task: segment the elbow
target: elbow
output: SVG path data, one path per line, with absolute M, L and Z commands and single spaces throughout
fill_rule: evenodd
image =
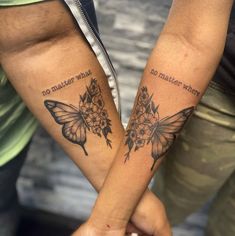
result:
M 223 54 L 224 48 L 225 47 L 226 35 L 222 35 L 216 39 L 211 35 L 208 35 L 208 33 L 202 33 L 194 32 L 190 31 L 192 32 L 182 33 L 183 32 L 178 33 L 162 32 L 160 38 L 163 37 L 171 38 L 171 41 L 175 43 L 176 44 L 180 44 L 182 48 L 186 51 L 189 51 L 201 56 L 204 57 L 204 56 L 214 61 L 219 62 Z
M 188 45 L 191 49 L 203 54 L 206 55 L 210 56 L 214 58 L 221 58 L 222 55 L 224 50 L 226 38 L 226 34 L 222 35 L 218 35 L 217 37 L 213 37 L 213 35 L 206 33 L 202 33 L 204 32 L 199 33 L 195 32 L 197 33 L 185 34 L 179 35 L 180 41 L 186 45 Z

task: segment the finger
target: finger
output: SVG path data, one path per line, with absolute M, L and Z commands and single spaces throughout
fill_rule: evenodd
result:
M 127 228 L 126 233 L 130 235 L 133 233 L 141 235 L 144 233 L 136 227 L 131 223 L 128 223 L 128 224 Z
M 146 234 L 131 223 L 128 223 L 127 229 L 126 232 L 126 236 L 152 236 L 147 234 Z
M 133 233 L 129 233 L 131 234 L 127 234 L 124 236 L 152 236 L 154 235 L 141 234 Z

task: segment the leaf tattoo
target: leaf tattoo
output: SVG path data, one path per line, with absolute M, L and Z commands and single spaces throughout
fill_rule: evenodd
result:
M 87 157 L 88 153 L 85 148 L 85 144 L 87 140 L 86 134 L 87 130 L 100 137 L 104 137 L 106 141 L 108 147 L 112 148 L 111 141 L 108 137 L 108 133 L 112 133 L 111 126 L 111 121 L 108 116 L 107 110 L 104 107 L 104 101 L 102 96 L 101 91 L 96 79 L 91 79 L 89 87 L 86 87 L 86 92 L 80 98 L 79 106 L 78 108 L 72 105 L 68 105 L 61 102 L 50 100 L 45 100 L 44 104 L 51 114 L 54 119 L 58 124 L 62 125 L 62 133 L 64 137 L 72 143 L 80 145 L 84 151 L 84 152 Z
M 160 120 L 159 117 L 159 111 L 158 113 L 159 106 L 156 106 L 152 100 L 153 95 L 150 96 L 148 92 L 147 87 L 142 87 L 139 94 L 137 98 L 137 103 L 131 120 L 126 133 L 126 140 L 125 145 L 127 145 L 129 150 L 125 155 L 125 162 L 130 159 L 130 154 L 132 150 L 136 151 L 141 148 L 151 143 L 152 147 L 151 155 L 153 159 L 153 164 L 150 171 L 152 171 L 158 159 L 159 159 L 168 152 L 171 146 L 182 129 L 185 123 L 193 112 L 195 107 L 190 107 L 182 110 L 174 115 L 166 117 Z

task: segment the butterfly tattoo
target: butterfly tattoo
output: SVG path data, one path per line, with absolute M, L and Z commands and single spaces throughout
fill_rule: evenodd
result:
M 112 148 L 111 141 L 108 137 L 109 134 L 112 133 L 111 126 L 111 120 L 109 119 L 107 111 L 104 107 L 104 101 L 102 96 L 101 91 L 96 79 L 91 79 L 90 85 L 86 88 L 86 92 L 80 98 L 79 107 L 77 107 L 60 102 L 51 100 L 45 100 L 44 103 L 45 106 L 49 111 L 57 124 L 62 125 L 62 133 L 64 137 L 72 143 L 77 144 L 81 146 L 86 156 L 89 155 L 85 148 L 85 144 L 87 140 L 87 131 L 89 131 L 96 135 L 100 137 L 104 137 L 106 141 L 108 147 Z
M 151 155 L 153 159 L 153 164 L 150 171 L 152 171 L 158 159 L 165 155 L 169 150 L 169 149 L 182 129 L 185 123 L 193 112 L 195 107 L 190 107 L 182 110 L 174 115 L 159 119 L 159 106 L 155 106 L 154 102 L 152 100 L 153 95 L 150 96 L 146 87 L 142 87 L 138 96 L 136 106 L 126 133 L 126 140 L 125 145 L 127 145 L 129 150 L 125 155 L 125 162 L 130 159 L 130 154 L 132 150 L 136 151 L 141 148 L 151 143 L 152 147 Z

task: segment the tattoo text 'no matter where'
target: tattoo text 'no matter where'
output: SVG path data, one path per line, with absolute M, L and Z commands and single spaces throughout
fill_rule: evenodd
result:
M 194 88 L 189 84 L 187 84 L 178 80 L 174 77 L 166 74 L 162 72 L 157 71 L 159 70 L 152 69 L 150 72 L 151 75 L 154 76 L 155 79 L 160 79 L 165 81 L 175 86 L 179 87 L 188 92 L 194 96 L 197 97 L 199 97 L 201 94 L 198 90 Z

